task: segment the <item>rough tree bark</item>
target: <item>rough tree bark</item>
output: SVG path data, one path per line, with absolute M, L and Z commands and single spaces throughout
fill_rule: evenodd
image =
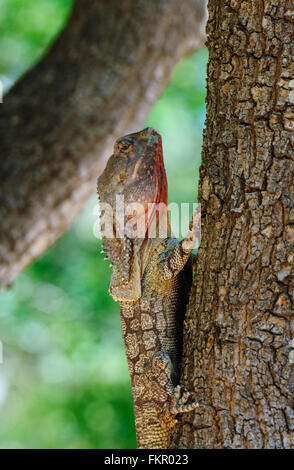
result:
M 1 105 L 0 128 L 0 218 L 1 222 L 0 245 L 0 287 L 4 287 L 12 281 L 21 270 L 43 252 L 67 229 L 96 187 L 96 179 L 110 153 L 114 139 L 128 132 L 139 130 L 149 111 L 166 84 L 174 65 L 184 56 L 203 44 L 206 15 L 205 0 L 135 0 L 99 0 L 78 0 L 66 27 L 46 57 L 15 86 Z
M 181 448 L 294 448 L 294 358 L 293 354 L 294 314 L 294 158 L 290 132 L 293 128 L 294 72 L 291 56 L 293 51 L 293 11 L 289 0 L 234 0 L 228 1 L 210 0 L 207 30 L 209 51 L 207 111 L 206 129 L 204 133 L 203 161 L 200 173 L 200 201 L 202 205 L 202 239 L 196 263 L 195 280 L 185 325 L 183 369 L 183 381 L 189 391 L 194 385 L 200 404 L 193 417 L 183 416 L 174 438 L 173 446 Z

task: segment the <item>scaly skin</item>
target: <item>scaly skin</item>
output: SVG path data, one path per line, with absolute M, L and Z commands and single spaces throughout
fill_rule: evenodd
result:
M 126 204 L 132 202 L 139 202 L 144 205 L 144 210 L 137 210 L 137 219 L 146 222 L 146 228 L 142 238 L 130 238 L 128 230 L 122 238 L 104 238 L 104 248 L 113 264 L 113 273 L 110 286 L 110 293 L 120 304 L 121 324 L 132 387 L 138 448 L 157 449 L 165 449 L 169 446 L 171 431 L 176 422 L 176 414 L 191 411 L 198 405 L 194 402 L 188 403 L 190 393 L 181 393 L 181 387 L 177 385 L 178 381 L 182 342 L 182 326 L 192 279 L 191 254 L 195 241 L 195 219 L 190 225 L 190 229 L 186 238 L 180 242 L 173 238 L 169 229 L 167 210 L 163 209 L 159 219 L 167 224 L 168 234 L 166 238 L 149 238 L 152 222 L 158 227 L 158 221 L 154 211 L 147 211 L 147 203 L 163 203 L 167 205 L 167 183 L 163 160 L 161 138 L 155 129 L 147 128 L 140 132 L 128 135 L 117 140 L 114 147 L 114 153 L 110 158 L 104 171 L 98 180 L 98 193 L 100 202 L 109 203 L 115 212 L 115 195 L 123 195 Z M 125 227 L 133 219 L 132 215 L 127 215 L 123 222 Z M 114 236 L 118 231 L 118 221 L 113 221 Z

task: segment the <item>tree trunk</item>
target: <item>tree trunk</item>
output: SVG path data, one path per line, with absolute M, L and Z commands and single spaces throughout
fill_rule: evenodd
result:
M 173 448 L 294 448 L 294 442 L 294 298 L 294 159 L 290 133 L 293 128 L 294 76 L 292 53 L 293 11 L 289 0 L 234 0 L 228 1 L 210 0 L 207 30 L 209 51 L 207 113 L 200 180 L 199 201 L 202 205 L 202 239 L 196 262 L 195 279 L 185 324 L 182 381 L 188 390 L 194 389 L 200 404 L 194 415 L 183 415 L 174 436 Z
M 185 55 L 191 52 L 201 45 L 204 37 L 203 28 L 206 16 L 204 0 L 135 0 L 78 0 L 75 5 L 67 26 L 44 59 L 18 83 L 5 98 L 1 106 L 0 129 L 0 218 L 2 222 L 0 237 L 0 287 L 4 287 L 12 281 L 21 270 L 43 252 L 67 229 L 96 187 L 96 179 L 111 151 L 114 139 L 118 136 L 140 128 L 152 106 L 167 83 L 174 65 Z

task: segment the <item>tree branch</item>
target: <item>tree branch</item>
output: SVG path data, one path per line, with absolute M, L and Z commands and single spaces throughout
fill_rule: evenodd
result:
M 44 59 L 21 79 L 5 98 L 1 108 L 0 127 L 0 179 L 1 183 L 0 204 L 0 215 L 2 223 L 0 238 L 0 288 L 12 282 L 20 271 L 48 248 L 70 225 L 95 189 L 95 181 L 105 162 L 105 158 L 110 155 L 112 143 L 117 136 L 139 129 L 169 79 L 173 67 L 180 59 L 203 44 L 206 13 L 205 0 L 154 0 L 133 2 L 129 0 L 101 0 L 97 2 L 81 0 L 76 3 L 68 24 Z

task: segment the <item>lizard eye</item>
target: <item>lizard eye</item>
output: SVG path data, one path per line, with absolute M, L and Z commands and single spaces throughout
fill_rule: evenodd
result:
M 130 145 L 130 144 L 125 143 L 125 145 L 124 143 L 121 147 L 121 151 L 122 149 L 123 151 L 128 149 Z
M 122 154 L 127 153 L 127 152 L 130 148 L 133 145 L 129 142 L 125 142 L 127 141 L 123 142 L 122 142 L 118 145 L 119 151 Z

